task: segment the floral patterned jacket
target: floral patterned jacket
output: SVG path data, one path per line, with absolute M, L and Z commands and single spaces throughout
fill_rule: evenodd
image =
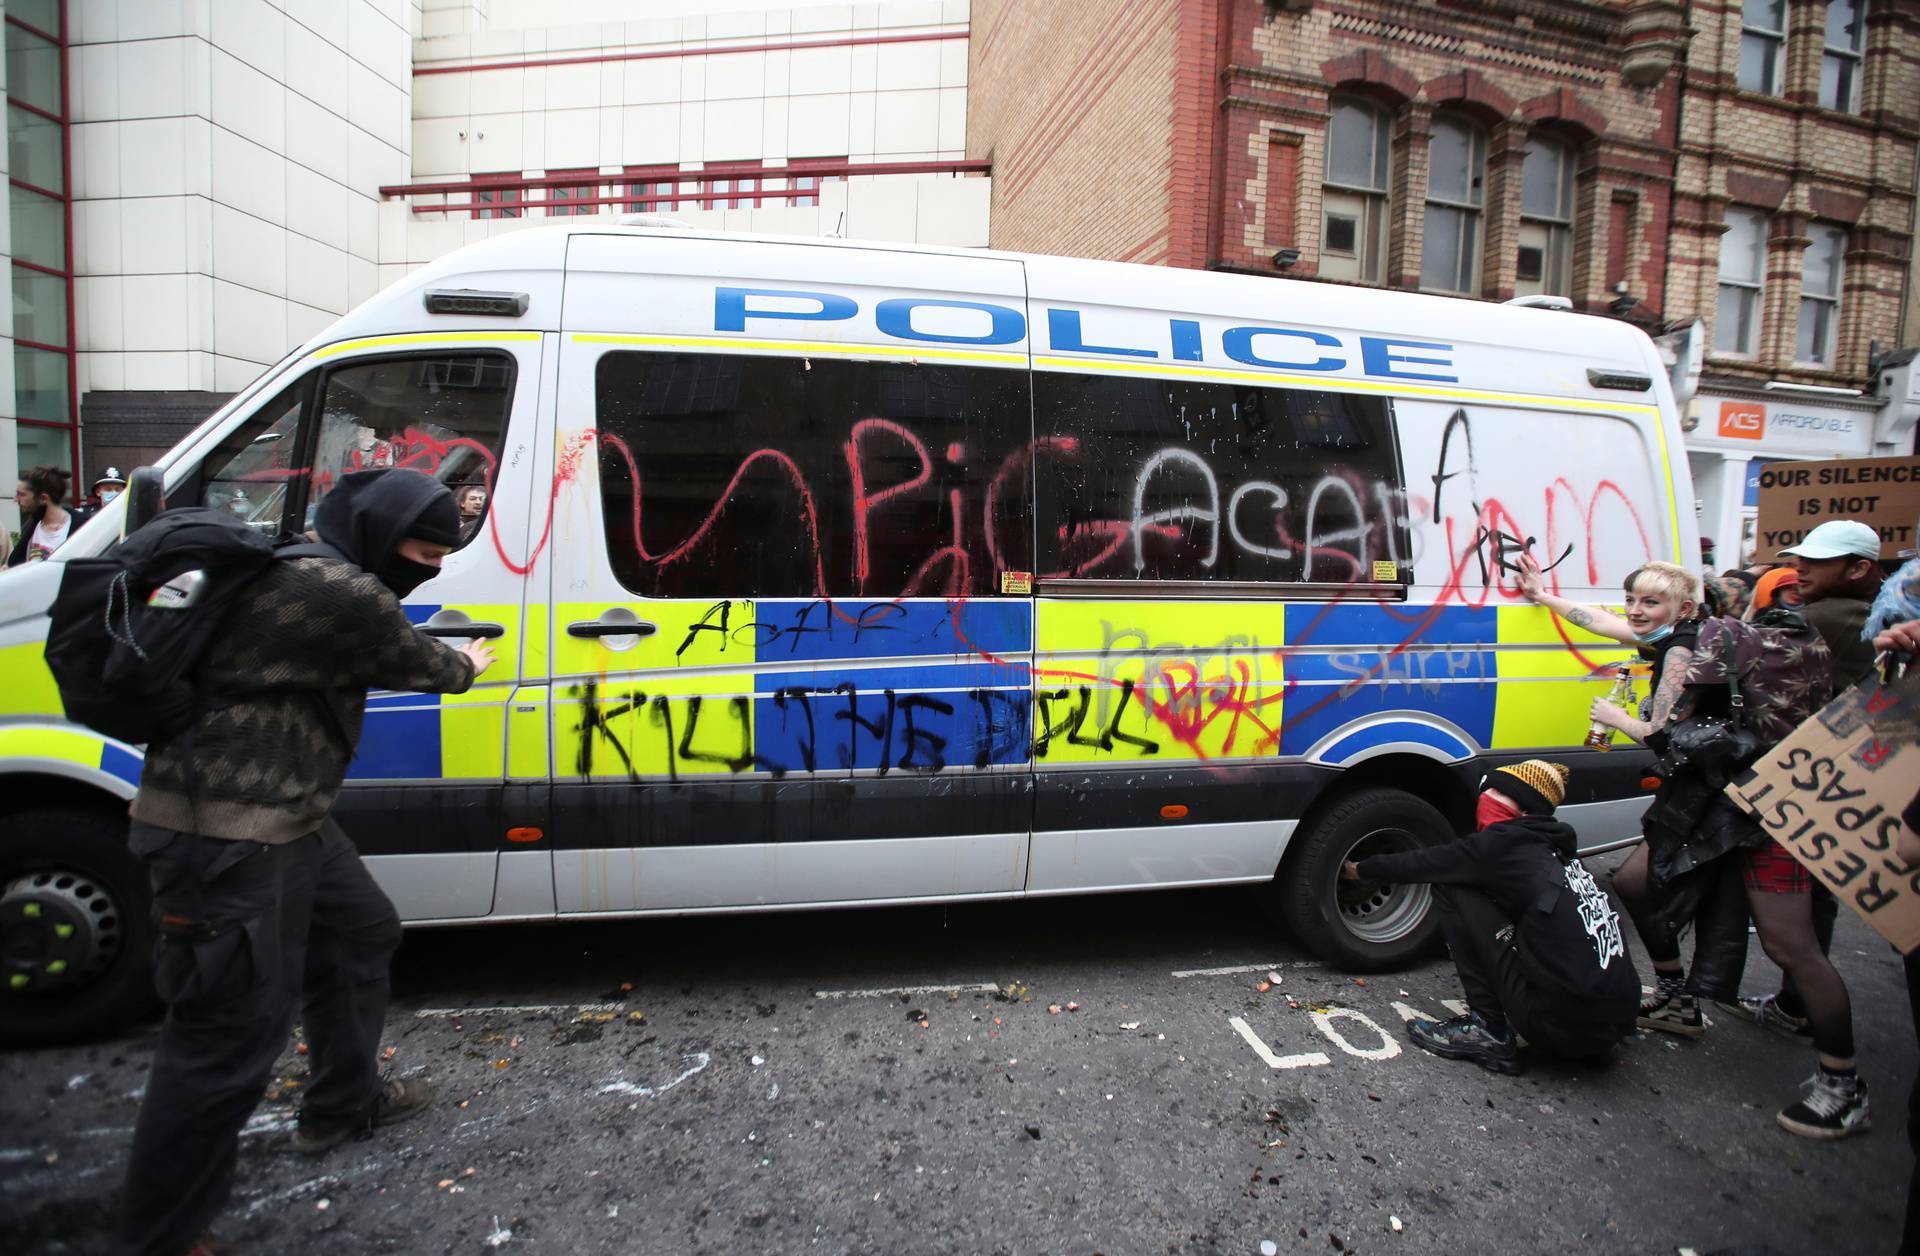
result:
M 1769 746 L 1784 738 L 1829 701 L 1834 689 L 1832 655 L 1819 635 L 1797 611 L 1769 611 L 1753 622 L 1720 618 L 1703 621 L 1686 678 L 1689 689 L 1723 689 L 1733 677 L 1745 704 L 1746 722 Z M 1717 701 L 1710 709 L 1720 711 Z

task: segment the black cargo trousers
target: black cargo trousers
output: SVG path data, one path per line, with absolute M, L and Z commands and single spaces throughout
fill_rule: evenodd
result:
M 339 826 L 330 817 L 317 832 L 289 843 L 267 844 L 202 837 L 134 822 L 129 845 L 148 867 L 161 924 L 154 980 L 166 1010 L 134 1136 L 123 1196 L 117 1251 L 125 1256 L 180 1256 L 205 1232 L 232 1190 L 240 1132 L 262 1097 L 298 1011 L 309 1048 L 310 1079 L 301 1111 L 311 1116 L 370 1113 L 380 1084 L 378 1054 L 389 992 L 389 968 L 402 933 L 397 912 Z
M 1524 972 L 1512 938 L 1512 919 L 1493 899 L 1477 888 L 1450 884 L 1432 885 L 1435 913 L 1470 1009 L 1485 1019 L 1496 1014 L 1532 1046 L 1569 1060 L 1603 1057 L 1626 1033 L 1631 1023 L 1630 1013 L 1621 1025 L 1583 1023 L 1547 1011 Z

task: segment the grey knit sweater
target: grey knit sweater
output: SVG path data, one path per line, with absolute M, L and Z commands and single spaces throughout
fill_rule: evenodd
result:
M 212 705 L 189 732 L 149 747 L 131 816 L 141 822 L 216 838 L 274 843 L 291 841 L 316 831 L 334 803 L 362 726 L 367 689 L 463 693 L 473 682 L 473 665 L 463 654 L 415 630 L 391 591 L 357 566 L 328 558 L 301 558 L 276 561 L 237 599 L 200 668 L 200 685 Z

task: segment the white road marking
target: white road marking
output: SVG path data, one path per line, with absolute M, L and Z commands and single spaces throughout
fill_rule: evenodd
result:
M 1313 1052 L 1278 1057 L 1254 1032 L 1242 1018 L 1230 1017 L 1229 1023 L 1267 1065 L 1274 1069 L 1288 1069 L 1318 1066 L 1330 1064 L 1330 1058 L 1323 1053 Z
M 812 992 L 815 999 L 844 999 L 953 992 L 968 993 L 994 993 L 1000 988 L 992 983 L 976 982 L 945 983 L 944 984 Z
M 1210 968 L 1172 971 L 1170 975 L 1176 979 L 1195 977 L 1235 975 L 1254 972 L 1265 972 L 1282 968 L 1303 969 L 1324 967 L 1319 962 L 1302 960 L 1283 963 L 1269 962 Z
M 1334 1007 L 1321 1011 L 1311 1011 L 1310 1017 L 1317 1028 L 1330 1040 L 1351 1056 L 1369 1060 L 1382 1061 L 1394 1058 L 1401 1054 L 1401 1044 L 1369 1017 L 1357 1010 L 1341 1007 Z M 1334 1019 L 1344 1019 L 1358 1022 L 1381 1037 L 1383 1046 L 1364 1049 L 1355 1045 L 1333 1026 Z
M 1443 1006 L 1456 1015 L 1463 1016 L 1470 1014 L 1469 1007 L 1463 1000 L 1441 1000 Z
M 1438 1020 L 1432 1014 L 1400 1001 L 1395 1001 L 1391 1004 L 1395 1012 L 1405 1021 L 1420 1019 L 1431 1021 Z
M 286 1202 L 336 1186 L 349 1178 L 370 1173 L 385 1167 L 385 1160 L 368 1160 L 350 1168 L 304 1181 L 287 1188 L 260 1196 L 249 1202 L 246 1213 L 250 1216 L 274 1204 Z
M 515 1005 L 455 1008 L 426 1008 L 417 1010 L 414 1014 L 416 1018 L 484 1017 L 488 1015 L 507 1014 L 608 1012 L 621 1010 L 624 1004 L 612 1002 L 536 1005 Z
M 60 1187 L 78 1180 L 94 1177 L 108 1172 L 108 1166 L 98 1166 L 81 1169 L 74 1169 L 60 1165 L 42 1171 L 25 1174 L 9 1179 L 8 1190 L 17 1197 L 22 1197 L 27 1193 L 43 1192 L 57 1193 Z
M 685 1055 L 681 1059 L 694 1061 L 693 1065 L 662 1085 L 654 1087 L 628 1082 L 623 1079 L 613 1079 L 599 1084 L 596 1089 L 601 1094 L 615 1093 L 649 1098 L 664 1094 L 707 1068 L 712 1060 L 710 1054 L 702 1052 Z

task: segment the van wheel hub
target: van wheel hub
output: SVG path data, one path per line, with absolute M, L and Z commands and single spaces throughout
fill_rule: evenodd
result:
M 47 994 L 84 985 L 109 965 L 125 944 L 125 923 L 118 905 L 101 885 L 80 872 L 46 868 L 21 875 L 9 882 L 0 898 L 0 966 L 7 994 Z
M 1389 943 L 1401 939 L 1417 928 L 1428 912 L 1432 897 L 1430 885 L 1398 885 L 1340 880 L 1336 886 L 1336 904 L 1348 930 L 1356 937 L 1371 943 Z M 1418 849 L 1421 844 L 1414 834 L 1398 828 L 1381 828 L 1367 834 L 1351 846 L 1343 858 L 1357 862 L 1373 855 L 1395 853 Z

